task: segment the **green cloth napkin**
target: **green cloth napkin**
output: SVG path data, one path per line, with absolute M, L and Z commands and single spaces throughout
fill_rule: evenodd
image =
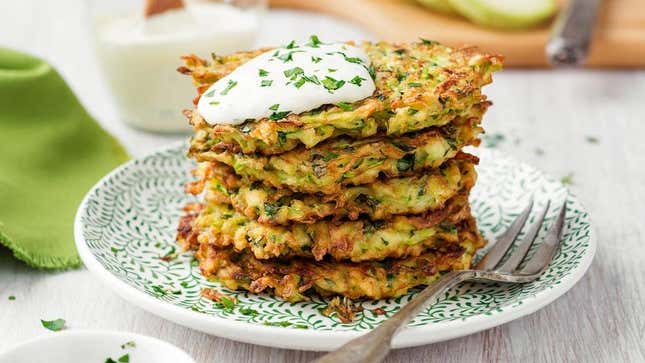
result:
M 84 195 L 101 177 L 128 158 L 127 153 L 109 134 L 105 132 L 85 110 L 60 75 L 44 61 L 22 53 L 0 48 L 0 242 L 13 251 L 15 257 L 34 267 L 53 269 L 60 269 L 80 266 L 80 260 L 74 245 L 73 224 L 76 210 Z

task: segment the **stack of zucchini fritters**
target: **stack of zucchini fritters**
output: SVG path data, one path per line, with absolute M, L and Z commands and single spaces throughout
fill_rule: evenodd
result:
M 501 57 L 479 53 L 474 48 L 452 49 L 434 42 L 424 40 L 412 44 L 364 43 L 360 45 L 368 55 L 376 87 L 373 96 L 351 104 L 328 105 L 300 114 L 290 114 L 279 120 L 251 120 L 239 125 L 209 125 L 196 110 L 185 112 L 196 132 L 191 142 L 189 155 L 200 163 L 195 173 L 199 180 L 186 186 L 189 193 L 203 195 L 203 202 L 187 206 L 178 229 L 178 241 L 185 249 L 194 248 L 203 274 L 222 283 L 229 288 L 271 293 L 290 301 L 301 301 L 314 294 L 376 299 L 400 296 L 415 286 L 429 284 L 445 271 L 468 268 L 474 252 L 484 244 L 470 211 L 468 195 L 476 180 L 475 166 L 478 158 L 460 151 L 466 145 L 477 145 L 481 118 L 490 104 L 481 92 L 481 87 L 491 82 L 491 74 L 501 68 Z M 263 49 L 220 57 L 215 55 L 210 63 L 193 55 L 185 57 L 180 72 L 192 75 L 199 94 L 240 65 L 267 50 Z

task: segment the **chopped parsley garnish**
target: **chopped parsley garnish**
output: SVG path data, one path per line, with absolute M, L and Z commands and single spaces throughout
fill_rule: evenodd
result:
M 426 45 L 430 45 L 439 44 L 437 41 L 421 38 L 420 39 L 422 43 L 422 44 Z
M 586 139 L 587 142 L 593 144 L 597 144 L 599 143 L 599 139 L 597 137 L 591 136 L 587 136 Z
M 228 310 L 232 310 L 233 309 L 235 305 L 234 301 L 230 299 L 227 297 L 221 297 L 219 302 L 224 306 L 224 308 Z
M 165 261 L 169 261 L 177 257 L 178 253 L 177 254 L 175 246 L 171 246 L 170 251 L 165 254 L 166 255 L 160 256 L 160 259 Z
M 326 55 L 340 54 L 347 62 L 357 64 L 362 64 L 363 62 L 364 61 L 360 58 L 356 57 L 348 57 L 345 53 L 341 52 L 330 52 L 325 54 L 328 54 Z
M 218 101 L 212 101 L 208 103 L 211 105 L 218 105 L 221 103 Z
M 362 64 L 363 62 L 364 61 L 360 58 L 356 57 L 348 57 L 345 53 L 341 52 L 336 52 L 341 55 L 342 55 L 347 62 L 357 64 Z
M 328 72 L 332 73 L 337 71 L 337 69 L 329 68 L 328 67 Z
M 279 206 L 274 203 L 266 202 L 264 204 L 264 211 L 268 217 L 272 217 L 278 212 L 279 208 Z
M 340 155 L 336 154 L 338 153 L 328 152 L 323 158 L 324 161 L 326 162 L 336 158 Z
M 505 140 L 505 136 L 503 134 L 499 133 L 494 133 L 496 134 L 491 134 L 489 135 L 485 134 L 481 137 L 484 142 L 484 145 L 489 148 L 494 148 L 496 147 Z
M 410 82 L 407 84 L 411 87 L 421 87 L 422 85 L 421 83 L 417 82 Z
M 320 82 L 316 75 L 309 76 L 303 75 L 302 74 L 302 79 L 306 80 L 305 81 L 313 83 L 317 85 L 320 85 Z
M 289 61 L 293 61 L 293 57 L 291 52 L 282 55 L 277 57 L 279 59 L 285 63 Z
M 367 80 L 359 76 L 356 76 L 350 80 L 349 83 L 356 84 L 354 85 L 361 86 L 362 82 L 363 81 Z
M 16 300 L 16 297 L 14 295 L 10 295 L 9 297 L 8 295 L 8 300 L 12 301 Z
M 269 72 L 263 69 L 259 69 L 259 75 L 260 77 L 264 77 L 268 75 L 269 73 Z
M 310 37 L 310 41 L 307 45 L 314 48 L 318 48 L 321 43 L 322 45 L 322 43 L 317 36 L 318 35 L 311 35 Z
M 236 86 L 238 82 L 237 81 L 229 80 L 226 88 L 219 94 L 224 95 L 228 94 L 229 91 Z
M 294 83 L 294 86 L 297 88 L 299 88 L 306 82 L 304 78 L 300 78 L 299 80 Z
M 569 174 L 561 178 L 560 182 L 564 185 L 569 185 L 573 184 L 573 173 L 569 173 Z
M 284 71 L 285 78 L 286 77 L 292 79 L 290 80 L 295 80 L 295 78 L 299 75 L 304 73 L 303 69 L 299 67 L 295 67 Z
M 413 170 L 415 162 L 415 153 L 411 153 L 406 155 L 397 161 L 397 169 L 401 172 L 407 171 L 409 170 Z
M 372 79 L 375 80 L 376 76 L 376 70 L 373 66 L 369 66 L 367 69 Z
M 278 110 L 279 106 L 279 104 L 275 104 L 271 106 L 270 105 L 269 110 L 276 111 Z
M 301 52 L 305 52 L 301 50 L 296 50 L 294 51 L 290 51 L 287 53 L 281 55 L 277 55 L 280 53 L 278 52 L 274 53 L 274 57 L 278 58 L 280 60 L 284 63 L 291 61 L 293 61 L 293 54 L 296 53 Z
M 242 315 L 249 316 L 256 316 L 258 315 L 258 311 L 255 310 L 250 308 L 240 308 L 239 311 Z
M 287 134 L 285 133 L 286 132 L 278 131 L 278 140 L 281 146 L 287 142 Z
M 336 104 L 339 107 L 343 110 L 346 111 L 352 111 L 354 107 L 353 106 L 351 103 L 344 102 L 340 102 Z
M 271 86 L 273 81 L 271 80 L 262 80 L 260 84 L 261 87 L 267 87 Z
M 128 363 L 130 362 L 129 358 L 129 354 L 125 354 L 117 359 L 116 361 L 111 358 L 111 357 L 106 359 L 105 362 L 106 363 Z
M 356 57 L 347 57 L 343 54 L 345 56 L 345 60 L 348 62 L 356 64 L 361 64 L 362 62 L 362 60 L 360 58 Z
M 65 325 L 66 321 L 63 319 L 57 319 L 55 320 L 48 321 L 44 320 L 41 320 L 41 322 L 42 326 L 49 330 L 54 331 L 59 331 L 63 329 Z
M 119 251 L 120 250 L 114 247 L 111 247 L 111 251 L 116 255 Z
M 345 84 L 345 80 L 337 80 L 331 77 L 327 76 L 321 82 L 326 89 L 331 92 L 332 90 L 336 90 L 340 88 Z
M 284 118 L 291 112 L 289 111 L 284 111 L 282 112 L 276 112 L 272 113 L 269 117 L 270 120 L 279 120 Z
M 296 47 L 295 42 L 295 40 L 293 40 L 284 48 L 288 49 L 292 49 Z
M 152 285 L 151 288 L 156 295 L 157 293 L 157 296 L 162 296 L 166 295 L 170 293 L 175 295 L 179 295 L 181 294 L 181 290 L 172 290 L 168 288 L 164 288 L 158 285 Z
M 212 90 L 204 94 L 205 97 L 210 97 L 214 96 L 215 90 Z
M 406 79 L 408 74 L 404 72 L 401 72 L 397 73 L 397 79 L 400 83 L 401 82 Z
M 121 349 L 132 348 L 136 347 L 136 343 L 133 341 L 129 341 L 121 345 Z
M 312 56 L 311 59 L 313 63 L 318 63 L 323 59 L 320 57 L 316 57 Z

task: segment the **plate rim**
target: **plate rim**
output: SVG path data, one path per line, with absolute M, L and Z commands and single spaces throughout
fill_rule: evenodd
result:
M 42 344 L 42 342 L 50 340 L 58 340 L 73 339 L 79 337 L 102 337 L 109 336 L 123 338 L 123 341 L 130 340 L 136 340 L 136 342 L 145 341 L 149 343 L 166 346 L 166 348 L 184 356 L 184 363 L 196 363 L 196 361 L 183 349 L 176 345 L 162 339 L 156 337 L 129 331 L 123 331 L 108 329 L 84 329 L 65 330 L 53 333 L 52 332 L 35 336 L 12 346 L 4 350 L 0 351 L 0 361 L 16 352 L 32 346 L 36 347 Z
M 134 165 L 136 161 L 181 147 L 186 142 L 175 142 L 122 164 L 107 174 L 88 190 L 78 208 L 74 220 L 74 237 L 79 256 L 89 271 L 99 277 L 101 281 L 125 300 L 163 319 L 209 334 L 241 342 L 277 348 L 317 351 L 326 351 L 336 349 L 349 340 L 369 332 L 298 329 L 268 326 L 232 320 L 189 310 L 155 298 L 135 288 L 120 279 L 101 264 L 90 250 L 84 238 L 81 217 L 86 210 L 90 196 L 116 174 Z M 588 248 L 577 268 L 561 279 L 559 284 L 539 292 L 529 298 L 531 303 L 509 306 L 503 311 L 490 314 L 481 314 L 441 323 L 429 328 L 432 324 L 405 328 L 393 340 L 392 345 L 394 349 L 418 346 L 443 341 L 476 333 L 511 321 L 530 314 L 546 306 L 569 291 L 586 273 L 594 258 L 597 247 L 596 233 L 591 217 L 587 212 L 590 226 Z M 486 150 L 492 154 L 501 154 L 518 164 L 524 164 L 552 179 L 549 174 L 509 155 L 493 150 Z M 585 212 L 585 205 L 567 188 L 567 195 L 576 199 Z

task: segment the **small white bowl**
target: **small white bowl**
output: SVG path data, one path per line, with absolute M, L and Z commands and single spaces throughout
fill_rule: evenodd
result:
M 49 363 L 54 362 L 77 363 L 86 363 L 90 362 L 103 363 L 110 357 L 116 362 L 121 357 L 128 353 L 130 363 L 196 363 L 193 359 L 182 350 L 171 344 L 155 338 L 126 332 L 79 330 L 52 333 L 30 340 L 0 354 L 0 363 Z M 134 342 L 134 346 L 121 346 L 128 342 Z

